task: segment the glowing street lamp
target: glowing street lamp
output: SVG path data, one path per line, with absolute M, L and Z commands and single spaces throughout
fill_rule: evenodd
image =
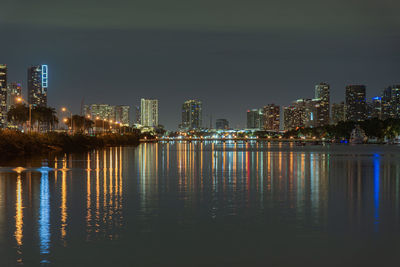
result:
M 31 117 L 32 109 L 32 104 L 27 103 L 22 97 L 18 97 L 16 98 L 17 102 L 21 103 L 25 103 L 28 104 L 29 108 L 29 132 L 31 132 L 31 121 L 32 115 Z
M 73 131 L 73 125 L 72 114 L 66 107 L 62 107 L 61 110 L 63 112 L 68 112 L 70 116 L 71 130 L 71 134 Z

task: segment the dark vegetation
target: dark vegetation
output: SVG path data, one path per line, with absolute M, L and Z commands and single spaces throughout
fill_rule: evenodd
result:
M 389 119 L 383 120 L 375 119 L 371 119 L 360 122 L 347 121 L 345 122 L 340 122 L 336 125 L 330 125 L 322 127 L 310 128 L 300 128 L 286 132 L 284 135 L 285 138 L 289 138 L 292 137 L 297 138 L 303 136 L 307 137 L 311 137 L 331 139 L 348 139 L 350 135 L 356 124 L 360 125 L 360 126 L 365 132 L 368 138 L 375 138 L 378 140 L 382 141 L 386 138 L 388 139 L 392 139 L 400 135 L 400 119 Z
M 108 146 L 133 146 L 139 144 L 139 134 L 135 132 L 122 135 L 118 134 L 107 134 L 95 136 L 80 134 L 69 135 L 65 133 L 47 132 L 49 133 L 24 133 L 12 130 L 2 130 L 0 133 L 0 158 L 4 158 L 20 156 L 27 156 L 55 151 L 74 152 L 80 152 Z

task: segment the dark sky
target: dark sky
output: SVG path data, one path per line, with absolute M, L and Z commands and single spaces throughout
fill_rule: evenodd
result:
M 400 82 L 400 0 L 337 0 L 333 1 L 265 0 L 145 0 L 141 1 L 115 0 L 0 0 L 0 63 L 9 64 L 9 80 L 22 81 L 26 89 L 26 67 L 32 64 L 49 64 L 49 105 L 56 107 L 66 105 L 78 113 L 82 98 L 88 103 L 102 103 L 137 105 L 141 96 L 160 99 L 160 123 L 171 129 L 177 128 L 181 118 L 181 105 L 184 100 L 196 98 L 203 101 L 204 114 L 212 114 L 213 118 L 227 118 L 233 126 L 245 126 L 246 109 L 260 107 L 269 103 L 285 105 L 298 98 L 313 97 L 314 85 L 321 81 L 330 82 L 332 101 L 344 100 L 344 86 L 349 83 L 366 83 L 368 97 L 376 96 L 386 86 Z

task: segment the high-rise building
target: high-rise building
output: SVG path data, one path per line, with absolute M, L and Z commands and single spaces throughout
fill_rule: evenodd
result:
M 156 99 L 146 99 L 142 98 L 141 101 L 141 108 L 140 106 L 141 114 L 141 125 L 145 126 L 146 127 L 157 127 L 159 122 L 158 121 L 158 100 Z
M 253 109 L 247 111 L 247 128 L 250 129 L 261 129 L 263 126 L 263 110 L 261 109 Z
M 318 97 L 317 99 L 305 99 L 304 101 L 304 105 L 303 122 L 305 127 L 311 127 L 311 128 L 315 127 L 319 127 L 325 125 L 325 121 L 321 119 L 321 117 L 323 113 L 322 108 L 323 110 L 323 106 L 321 105 L 321 101 Z
M 321 126 L 328 125 L 330 121 L 330 87 L 328 83 L 320 83 L 315 86 L 315 99 L 319 99 L 320 100 L 319 105 L 320 105 L 319 110 L 318 122 L 315 123 L 319 126 Z
M 216 129 L 229 129 L 229 123 L 227 119 L 217 119 L 216 122 Z
M 141 117 L 140 106 L 135 106 L 135 123 L 137 124 L 141 124 Z
M 306 115 L 305 112 L 307 99 L 299 99 L 295 101 L 289 106 L 284 108 L 283 110 L 284 130 L 290 130 L 305 126 Z
M 182 121 L 181 128 L 184 129 L 198 129 L 202 127 L 202 102 L 197 100 L 189 100 L 184 102 L 182 106 Z
M 345 121 L 346 119 L 345 105 L 343 101 L 339 103 L 333 103 L 332 106 L 332 116 L 331 120 L 333 124 L 336 124 L 341 121 Z
M 13 82 L 8 84 L 7 93 L 7 110 L 8 110 L 17 103 L 17 98 L 22 96 L 22 88 L 20 83 Z
M 264 129 L 270 131 L 279 131 L 280 127 L 280 106 L 274 104 L 265 105 L 263 109 Z
M 383 90 L 382 95 L 382 119 L 393 118 L 400 118 L 400 85 L 394 85 L 388 87 Z
M 366 106 L 366 86 L 364 85 L 349 85 L 347 86 L 346 87 L 346 96 L 345 94 L 346 102 L 346 119 L 350 121 L 361 121 L 365 119 L 366 117 L 366 113 L 367 109 Z
M 32 66 L 28 68 L 28 103 L 37 106 L 47 106 L 47 100 L 48 78 L 48 65 L 35 65 L 37 66 Z
M 371 102 L 368 103 L 368 109 L 367 116 L 368 114 L 368 119 L 376 118 L 378 119 L 382 119 L 382 101 L 381 97 L 375 97 L 373 98 L 372 98 Z
M 0 127 L 4 127 L 6 126 L 7 118 L 7 66 L 2 64 L 0 64 Z
M 86 105 L 85 104 L 84 111 L 86 116 L 89 115 L 94 120 L 98 119 L 101 120 L 111 120 L 115 121 L 116 118 L 115 107 L 107 104 L 92 104 L 88 106 Z
M 130 106 L 124 105 L 117 105 L 115 108 L 115 120 L 120 123 L 121 123 L 122 126 L 128 126 L 130 125 L 129 116 Z

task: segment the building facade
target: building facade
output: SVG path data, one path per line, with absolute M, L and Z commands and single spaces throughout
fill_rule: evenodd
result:
M 141 112 L 141 125 L 142 125 L 146 127 L 157 127 L 159 123 L 158 118 L 158 100 L 156 99 L 146 99 L 142 98 L 141 100 L 141 104 L 140 108 Z
M 229 129 L 229 121 L 226 119 L 217 119 L 216 122 L 216 129 Z
M 184 102 L 182 106 L 182 119 L 181 128 L 184 129 L 200 129 L 202 126 L 202 102 L 198 100 L 189 100 Z
M 339 103 L 333 103 L 332 106 L 332 115 L 331 120 L 333 124 L 336 124 L 342 121 L 345 121 L 346 119 L 345 103 L 343 101 Z
M 88 116 L 94 120 L 111 120 L 115 121 L 115 106 L 113 106 L 106 104 L 92 104 L 90 105 L 85 105 L 84 110 L 85 116 Z
M 36 65 L 28 68 L 28 103 L 37 106 L 47 106 L 47 101 L 48 79 L 48 65 Z
M 123 126 L 130 126 L 129 114 L 130 110 L 130 106 L 126 105 L 119 105 L 115 106 L 115 121 L 120 123 Z
M 7 97 L 7 110 L 11 110 L 9 109 L 16 104 L 17 104 L 17 98 L 22 96 L 22 87 L 20 83 L 13 82 L 8 84 Z
M 263 115 L 263 110 L 261 109 L 253 109 L 247 111 L 247 128 L 250 129 L 262 129 L 263 127 L 263 120 L 264 122 Z
M 400 85 L 395 85 L 387 87 L 383 90 L 381 99 L 382 101 L 382 119 L 395 118 L 400 118 Z
M 330 121 L 330 87 L 328 83 L 320 83 L 315 86 L 315 99 L 319 99 L 319 106 L 320 104 L 319 111 L 318 122 L 315 123 L 319 126 L 329 125 Z
M 274 104 L 271 104 L 264 106 L 263 111 L 264 129 L 270 131 L 274 131 L 278 132 L 280 129 L 280 106 Z
M 3 64 L 0 64 L 0 127 L 5 127 L 7 123 L 7 90 L 8 92 L 7 85 L 7 66 Z
M 374 118 L 378 119 L 382 119 L 382 98 L 380 97 L 375 97 L 373 98 L 372 98 L 371 102 L 368 103 L 368 119 L 372 119 Z
M 141 117 L 140 106 L 135 106 L 135 122 L 133 123 L 137 124 L 141 124 Z
M 346 119 L 349 121 L 361 121 L 365 120 L 367 112 L 366 99 L 366 86 L 364 85 L 349 85 L 347 86 L 346 87 L 346 92 L 345 96 L 346 102 Z

